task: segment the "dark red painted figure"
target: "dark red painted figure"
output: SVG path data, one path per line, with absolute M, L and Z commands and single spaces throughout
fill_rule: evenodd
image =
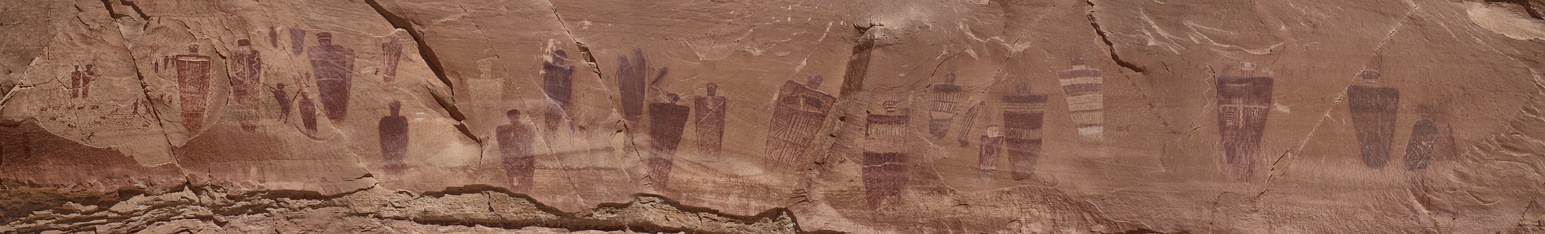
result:
M 259 52 L 252 49 L 249 39 L 237 39 L 237 49 L 232 51 L 231 62 L 229 66 L 233 75 L 230 79 L 233 95 L 236 103 L 235 107 L 236 115 L 243 130 L 251 132 L 256 130 L 258 94 L 258 89 L 261 85 L 261 72 L 262 64 Z
M 1390 154 L 1398 106 L 1399 92 L 1396 88 L 1382 87 L 1378 86 L 1380 75 L 1379 71 L 1370 69 L 1361 71 L 1360 75 L 1367 85 L 1354 85 L 1347 88 L 1348 103 L 1350 108 L 1353 123 L 1361 150 L 1363 160 L 1366 166 L 1372 168 L 1381 168 L 1386 165 Z
M 1274 80 L 1269 71 L 1259 70 L 1251 63 L 1242 63 L 1240 66 L 1225 68 L 1224 72 L 1217 77 L 1218 121 L 1221 139 L 1224 148 L 1225 160 L 1231 175 L 1238 180 L 1248 180 L 1253 174 L 1257 154 L 1272 103 L 1272 89 Z
M 555 129 L 563 119 L 567 110 L 572 103 L 572 76 L 574 68 L 573 65 L 566 64 L 567 58 L 566 52 L 562 50 L 555 50 L 548 60 L 543 62 L 544 91 L 549 102 L 546 111 L 546 121 L 545 126 L 549 129 Z
M 910 110 L 897 108 L 897 101 L 886 101 L 884 114 L 868 114 L 867 118 L 864 147 L 862 158 L 862 178 L 865 190 L 866 200 L 871 208 L 878 210 L 885 209 L 902 203 L 901 194 L 908 181 L 907 167 L 908 163 L 908 141 L 911 130 L 908 126 L 910 119 Z
M 679 98 L 676 93 L 667 93 L 665 102 L 651 103 L 649 107 L 649 135 L 652 140 L 652 156 L 645 160 L 649 169 L 649 177 L 656 186 L 663 187 L 669 179 L 669 174 L 673 166 L 673 160 L 675 156 L 675 152 L 679 145 L 684 128 L 690 113 L 690 107 L 676 103 Z
M 211 68 L 211 61 L 209 56 L 199 55 L 198 45 L 194 44 L 189 46 L 189 53 L 174 56 L 174 61 L 177 73 L 181 105 L 181 115 L 185 128 L 190 131 L 200 130 L 202 126 L 202 120 L 205 115 Z
M 318 89 L 318 95 L 328 119 L 336 121 L 342 120 L 346 117 L 350 93 L 351 82 L 354 69 L 355 52 L 351 49 L 338 45 L 332 44 L 332 34 L 327 32 L 317 33 L 318 45 L 307 48 Z
M 297 27 L 289 28 L 289 34 L 291 42 L 291 45 L 290 45 L 293 55 L 301 55 L 305 48 L 304 38 L 306 35 L 306 31 Z
M 286 89 L 286 83 L 277 83 L 274 88 L 270 90 L 276 102 L 279 106 L 280 111 L 281 115 L 281 119 L 287 119 L 291 111 L 292 100 L 290 98 Z
M 1427 116 L 1423 116 L 1413 125 L 1410 137 L 1404 158 L 1406 165 L 1406 170 L 1411 171 L 1426 169 L 1433 157 L 1439 144 L 1440 135 L 1440 131 L 1434 118 Z
M 1017 85 L 1016 94 L 1002 97 L 1006 147 L 1011 171 L 1012 178 L 1016 180 L 1025 180 L 1033 177 L 1033 170 L 1043 144 L 1042 137 L 1042 129 L 1045 107 L 1047 100 L 1046 94 L 1033 94 L 1030 83 L 1026 82 Z
M 71 75 L 71 88 L 72 98 L 85 98 L 89 96 L 90 84 L 94 79 L 94 66 L 88 63 L 82 71 L 78 65 L 77 65 Z
M 382 43 L 383 62 L 382 66 L 384 70 L 382 90 L 389 90 L 394 88 L 395 82 L 395 78 L 402 53 L 403 45 L 399 42 L 399 38 L 395 35 L 391 35 L 388 42 Z
M 798 166 L 806 161 L 805 155 L 812 142 L 818 135 L 827 116 L 835 102 L 835 97 L 819 90 L 823 77 L 816 75 L 808 75 L 806 83 L 802 84 L 792 81 L 785 82 L 776 98 L 765 147 L 766 155 L 769 165 L 778 166 Z
M 956 77 L 953 72 L 944 77 L 944 82 L 930 85 L 930 97 L 931 101 L 928 126 L 929 133 L 936 138 L 942 138 L 946 136 L 956 114 L 956 110 L 964 102 L 965 96 L 963 87 L 955 83 Z
M 407 149 L 409 141 L 408 122 L 405 116 L 400 115 L 401 103 L 397 101 L 392 101 L 389 105 L 391 115 L 381 118 L 379 125 L 379 131 L 382 155 L 385 163 L 386 172 L 390 175 L 400 175 L 405 171 L 406 167 L 403 161 L 407 155 Z
M 617 71 L 617 76 L 621 103 L 625 119 L 631 122 L 639 120 L 642 117 L 646 91 L 649 83 L 648 76 L 652 69 L 649 67 L 641 49 L 634 49 L 634 58 L 630 59 L 625 56 L 619 56 L 619 63 Z M 667 73 L 668 68 L 661 68 L 655 80 L 659 79 Z
M 980 137 L 979 164 L 980 178 L 987 179 L 992 179 L 996 171 L 997 159 L 1001 153 L 1004 141 L 1004 138 L 1001 133 L 1001 129 L 995 125 L 987 127 L 987 134 Z
M 519 121 L 520 111 L 516 110 L 511 110 L 506 113 L 510 124 L 496 127 L 496 134 L 503 167 L 506 174 L 506 178 L 510 181 L 512 190 L 516 192 L 530 192 L 534 187 L 534 179 L 535 159 L 532 150 L 534 131 L 529 127 Z
M 299 92 L 298 108 L 301 119 L 307 135 L 314 135 L 317 131 L 317 113 L 314 100 L 309 97 L 308 93 L 303 90 Z
M 725 119 L 727 104 L 726 97 L 717 95 L 717 85 L 713 82 L 706 85 L 706 96 L 698 96 L 694 98 L 694 105 L 696 121 L 695 126 L 697 137 L 698 147 L 702 150 L 704 155 L 716 160 L 721 157 L 722 147 L 723 131 L 725 127 Z

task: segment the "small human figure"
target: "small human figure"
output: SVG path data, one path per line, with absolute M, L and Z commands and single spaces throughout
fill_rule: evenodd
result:
M 405 116 L 400 115 L 401 103 L 395 100 L 389 103 L 390 115 L 382 118 L 379 123 L 379 131 L 382 154 L 386 170 L 389 175 L 402 175 L 407 166 L 403 162 L 407 154 L 407 149 L 409 141 L 408 122 Z
M 535 158 L 531 153 L 534 132 L 531 128 L 520 122 L 520 111 L 513 109 L 506 112 L 509 124 L 496 127 L 496 135 L 502 162 L 506 177 L 510 181 L 512 190 L 518 192 L 530 192 L 534 187 L 534 180 Z

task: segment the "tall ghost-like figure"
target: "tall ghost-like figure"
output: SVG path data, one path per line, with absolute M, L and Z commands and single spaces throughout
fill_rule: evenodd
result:
M 1074 58 L 1072 62 L 1072 68 L 1058 72 L 1059 81 L 1067 98 L 1067 102 L 1073 122 L 1076 126 L 1080 135 L 1093 140 L 1102 140 L 1104 121 L 1103 77 L 1099 70 L 1087 66 L 1082 58 Z
M 199 49 L 197 43 L 188 46 L 189 53 L 173 56 L 174 66 L 177 70 L 178 84 L 180 96 L 181 115 L 185 128 L 189 131 L 196 131 L 202 129 L 202 121 L 205 114 L 211 69 L 211 61 L 209 56 L 199 55 Z
M 910 110 L 898 108 L 896 101 L 884 101 L 885 110 L 883 114 L 868 114 L 863 149 L 861 173 L 866 196 L 866 200 L 871 208 L 877 210 L 885 209 L 902 202 L 901 193 L 908 180 L 907 170 L 909 141 L 911 130 L 908 126 L 910 121 Z
M 382 90 L 390 90 L 395 88 L 395 79 L 399 63 L 402 53 L 403 46 L 399 41 L 399 39 L 395 34 L 388 36 L 389 41 L 381 44 L 383 56 L 382 68 L 383 70 L 383 79 Z
M 652 148 L 651 157 L 645 159 L 649 170 L 649 177 L 656 186 L 664 187 L 669 178 L 672 167 L 676 149 L 678 148 L 683 131 L 691 110 L 689 106 L 677 104 L 679 97 L 676 93 L 667 93 L 665 102 L 651 103 L 649 107 L 649 134 L 652 140 Z
M 643 116 L 645 96 L 649 81 L 648 76 L 652 69 L 648 67 L 647 62 L 641 49 L 634 49 L 634 58 L 630 58 L 623 56 L 619 56 L 619 63 L 617 71 L 617 76 L 619 88 L 620 100 L 624 114 L 624 118 L 630 122 L 637 121 Z M 669 69 L 663 67 L 654 80 L 657 80 L 665 75 Z
M 1259 69 L 1252 63 L 1242 63 L 1237 66 L 1228 66 L 1217 78 L 1217 112 L 1221 141 L 1224 148 L 1226 167 L 1232 177 L 1238 180 L 1248 180 L 1253 174 L 1257 154 L 1266 125 L 1267 118 L 1272 104 L 1272 94 L 1274 79 L 1270 70 Z
M 961 106 L 965 98 L 964 90 L 960 85 L 956 84 L 956 75 L 952 72 L 945 76 L 943 83 L 932 84 L 929 91 L 931 102 L 928 125 L 929 133 L 936 138 L 943 138 L 947 133 L 952 122 L 956 115 L 955 110 Z
M 812 74 L 807 77 L 807 81 L 803 84 L 792 81 L 786 81 L 775 98 L 774 108 L 768 129 L 768 133 L 765 148 L 767 160 L 773 167 L 788 166 L 798 166 L 806 161 L 805 157 L 806 151 L 819 132 L 835 101 L 835 97 L 819 90 L 822 80 L 821 76 Z
M 1353 124 L 1361 151 L 1362 159 L 1366 166 L 1370 168 L 1381 168 L 1387 164 L 1391 148 L 1395 126 L 1399 97 L 1399 91 L 1394 88 L 1378 86 L 1381 77 L 1379 70 L 1367 69 L 1358 74 L 1366 84 L 1360 85 L 1354 85 L 1347 88 L 1348 104 L 1351 112 Z
M 547 121 L 545 125 L 549 130 L 554 129 L 562 122 L 566 112 L 572 103 L 572 76 L 574 69 L 573 65 L 566 64 L 567 56 L 566 51 L 560 50 L 555 50 L 551 55 L 548 60 L 543 63 L 544 92 L 548 100 L 547 108 L 545 117 Z
M 256 130 L 258 95 L 260 84 L 262 63 L 259 52 L 253 49 L 248 39 L 237 39 L 237 49 L 232 51 L 232 60 L 229 64 L 230 69 L 233 74 L 230 78 L 235 104 L 234 110 L 243 130 L 250 132 Z
M 350 93 L 351 82 L 354 69 L 355 52 L 351 49 L 338 45 L 332 44 L 332 34 L 327 32 L 317 33 L 318 45 L 309 47 L 307 52 L 309 56 L 318 90 L 318 96 L 328 119 L 336 121 L 342 120 L 346 117 Z
M 80 66 L 76 65 L 71 73 L 71 85 L 69 90 L 71 91 L 71 98 L 81 98 L 83 82 L 86 78 L 85 72 L 80 70 Z
M 534 130 L 519 121 L 520 111 L 515 110 L 505 112 L 510 124 L 496 127 L 496 134 L 503 167 L 505 171 L 506 178 L 510 181 L 512 190 L 516 192 L 530 192 L 534 187 L 534 179 L 535 159 L 531 152 L 533 142 Z
M 723 131 L 725 127 L 725 119 L 727 104 L 726 97 L 717 95 L 717 84 L 713 83 L 709 83 L 705 85 L 706 91 L 706 96 L 698 96 L 693 99 L 696 120 L 695 127 L 697 134 L 697 140 L 699 149 L 703 151 L 703 154 L 713 160 L 717 160 L 721 157 L 722 147 Z
M 1012 178 L 1016 180 L 1023 180 L 1032 178 L 1035 165 L 1042 147 L 1042 129 L 1045 107 L 1047 100 L 1046 94 L 1033 94 L 1030 83 L 1026 82 L 1017 85 L 1015 94 L 1002 97 L 1006 147 L 1011 171 Z
M 385 165 L 386 172 L 390 175 L 401 175 L 405 170 L 407 166 L 403 162 L 407 154 L 407 149 L 409 142 L 408 122 L 405 116 L 400 115 L 401 103 L 394 100 L 389 105 L 390 111 L 390 115 L 382 118 L 379 123 L 379 134 L 382 154 Z
M 317 114 L 314 100 L 309 97 L 308 93 L 303 90 L 299 92 L 298 107 L 297 106 L 302 122 L 302 123 L 307 135 L 315 135 L 318 129 L 317 120 L 316 118 Z

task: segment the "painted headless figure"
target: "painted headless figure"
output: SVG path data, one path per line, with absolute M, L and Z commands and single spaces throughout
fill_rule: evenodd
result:
M 634 49 L 634 57 L 630 59 L 624 56 L 619 56 L 619 62 L 617 73 L 620 101 L 624 114 L 624 119 L 630 122 L 638 121 L 642 117 L 646 91 L 649 83 L 648 76 L 651 68 L 649 68 L 641 49 Z M 657 80 L 662 77 L 667 73 L 668 69 L 661 69 L 658 75 L 654 80 Z
M 669 174 L 672 169 L 675 152 L 678 147 L 685 125 L 690 113 L 690 106 L 675 104 L 679 97 L 674 93 L 668 93 L 665 98 L 667 102 L 651 103 L 649 107 L 650 120 L 649 125 L 649 135 L 653 141 L 651 155 L 645 162 L 649 169 L 649 177 L 657 187 L 664 187 L 669 179 Z
M 790 80 L 784 83 L 775 100 L 774 108 L 768 129 L 768 134 L 765 148 L 768 164 L 777 167 L 794 167 L 804 163 L 806 151 L 818 134 L 835 101 L 834 96 L 818 90 L 823 78 L 817 75 L 809 75 L 806 82 L 802 84 Z
M 383 61 L 382 66 L 384 70 L 382 89 L 385 90 L 391 90 L 395 88 L 395 78 L 402 53 L 403 45 L 399 42 L 399 38 L 395 35 L 391 35 L 388 42 L 382 43 Z
M 338 45 L 332 44 L 332 33 L 323 32 L 317 34 L 318 45 L 309 47 L 308 53 L 319 92 L 318 96 L 328 119 L 336 121 L 342 120 L 346 117 L 350 95 L 351 82 L 354 69 L 355 52 L 351 49 Z
M 725 119 L 727 104 L 726 97 L 717 95 L 716 91 L 718 86 L 714 83 L 709 83 L 705 85 L 706 91 L 706 96 L 698 96 L 694 98 L 694 106 L 696 119 L 695 126 L 697 133 L 698 146 L 710 160 L 717 160 L 721 158 L 722 147 L 723 131 L 725 127 Z
M 291 43 L 290 47 L 293 55 L 301 55 L 305 48 L 304 38 L 306 34 L 306 31 L 297 27 L 293 27 L 289 29 L 289 35 Z
M 1072 62 L 1072 68 L 1062 71 L 1058 74 L 1060 83 L 1067 98 L 1067 102 L 1073 122 L 1076 126 L 1080 135 L 1093 140 L 1102 140 L 1104 120 L 1103 78 L 1100 71 L 1085 65 L 1083 58 L 1075 58 Z
M 1361 71 L 1360 76 L 1365 83 L 1364 85 L 1354 85 L 1347 88 L 1348 104 L 1351 112 L 1353 124 L 1361 151 L 1362 159 L 1366 166 L 1370 168 L 1381 168 L 1387 164 L 1391 148 L 1395 126 L 1399 97 L 1399 92 L 1396 88 L 1382 87 L 1378 86 L 1381 77 L 1378 70 L 1369 69 Z
M 197 44 L 189 45 L 187 54 L 177 55 L 173 57 L 178 79 L 178 85 L 180 97 L 181 115 L 185 128 L 189 131 L 194 131 L 202 129 L 202 120 L 205 115 L 211 68 L 211 61 L 209 56 L 199 55 L 199 49 Z
M 547 106 L 546 115 L 546 126 L 549 130 L 554 129 L 563 121 L 566 111 L 572 103 L 572 76 L 574 69 L 573 65 L 566 64 L 567 56 L 566 52 L 562 50 L 555 50 L 549 58 L 550 61 L 544 61 L 543 65 L 544 91 L 549 102 Z
M 930 86 L 931 102 L 931 110 L 929 114 L 929 133 L 936 138 L 943 138 L 948 132 L 950 126 L 956 114 L 955 111 L 961 105 L 965 98 L 965 94 L 962 87 L 955 83 L 956 77 L 953 72 L 947 75 L 944 79 L 944 83 L 934 84 Z
M 996 171 L 997 159 L 1001 153 L 1003 145 L 1004 139 L 1001 133 L 1001 129 L 995 125 L 987 126 L 987 134 L 982 136 L 980 140 L 979 163 L 980 179 L 989 180 L 994 177 Z
M 258 94 L 258 88 L 261 84 L 261 60 L 259 52 L 251 48 L 250 39 L 237 39 L 237 49 L 232 51 L 230 68 L 233 74 L 230 79 L 234 98 L 236 115 L 243 130 L 250 132 L 256 130 Z
M 1035 165 L 1042 147 L 1042 129 L 1045 107 L 1047 100 L 1046 95 L 1031 93 L 1031 85 L 1027 83 L 1022 83 L 1016 86 L 1016 94 L 1003 97 L 1004 108 L 1003 110 L 1006 148 L 1013 180 L 1023 180 L 1032 178 Z
M 379 123 L 378 131 L 380 139 L 382 156 L 385 163 L 385 168 L 388 175 L 402 175 L 407 166 L 403 162 L 407 154 L 407 149 L 409 142 L 408 122 L 405 116 L 400 115 L 401 103 L 398 101 L 392 101 L 389 105 L 390 111 L 390 115 L 382 118 Z
M 1270 71 L 1257 69 L 1254 63 L 1241 63 L 1238 67 L 1231 66 L 1217 77 L 1218 107 L 1217 111 L 1221 140 L 1224 148 L 1226 168 L 1230 175 L 1237 180 L 1248 180 L 1253 174 L 1257 153 L 1265 128 L 1272 101 L 1272 89 L 1274 81 Z
M 535 158 L 531 153 L 534 131 L 528 126 L 519 121 L 521 111 L 515 110 L 505 112 L 510 124 L 496 127 L 496 134 L 503 167 L 506 177 L 510 182 L 511 189 L 516 192 L 526 193 L 531 191 L 534 187 L 534 180 Z
M 868 114 L 867 119 L 862 159 L 862 177 L 867 202 L 872 209 L 881 210 L 902 203 L 901 194 L 908 180 L 907 168 L 908 162 L 908 139 L 911 131 L 908 127 L 910 120 L 910 110 L 897 108 L 897 101 L 886 101 L 884 114 Z

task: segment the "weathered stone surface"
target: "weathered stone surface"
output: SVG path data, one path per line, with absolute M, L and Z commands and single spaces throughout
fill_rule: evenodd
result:
M 1545 212 L 1532 198 L 1541 196 L 1542 137 L 1540 43 L 1545 37 L 1540 1 L 983 1 L 446 1 L 195 1 L 155 0 L 48 1 L 21 0 L 0 3 L 0 178 L 0 232 L 635 232 L 783 233 L 832 231 L 870 233 L 999 232 L 1535 232 Z

